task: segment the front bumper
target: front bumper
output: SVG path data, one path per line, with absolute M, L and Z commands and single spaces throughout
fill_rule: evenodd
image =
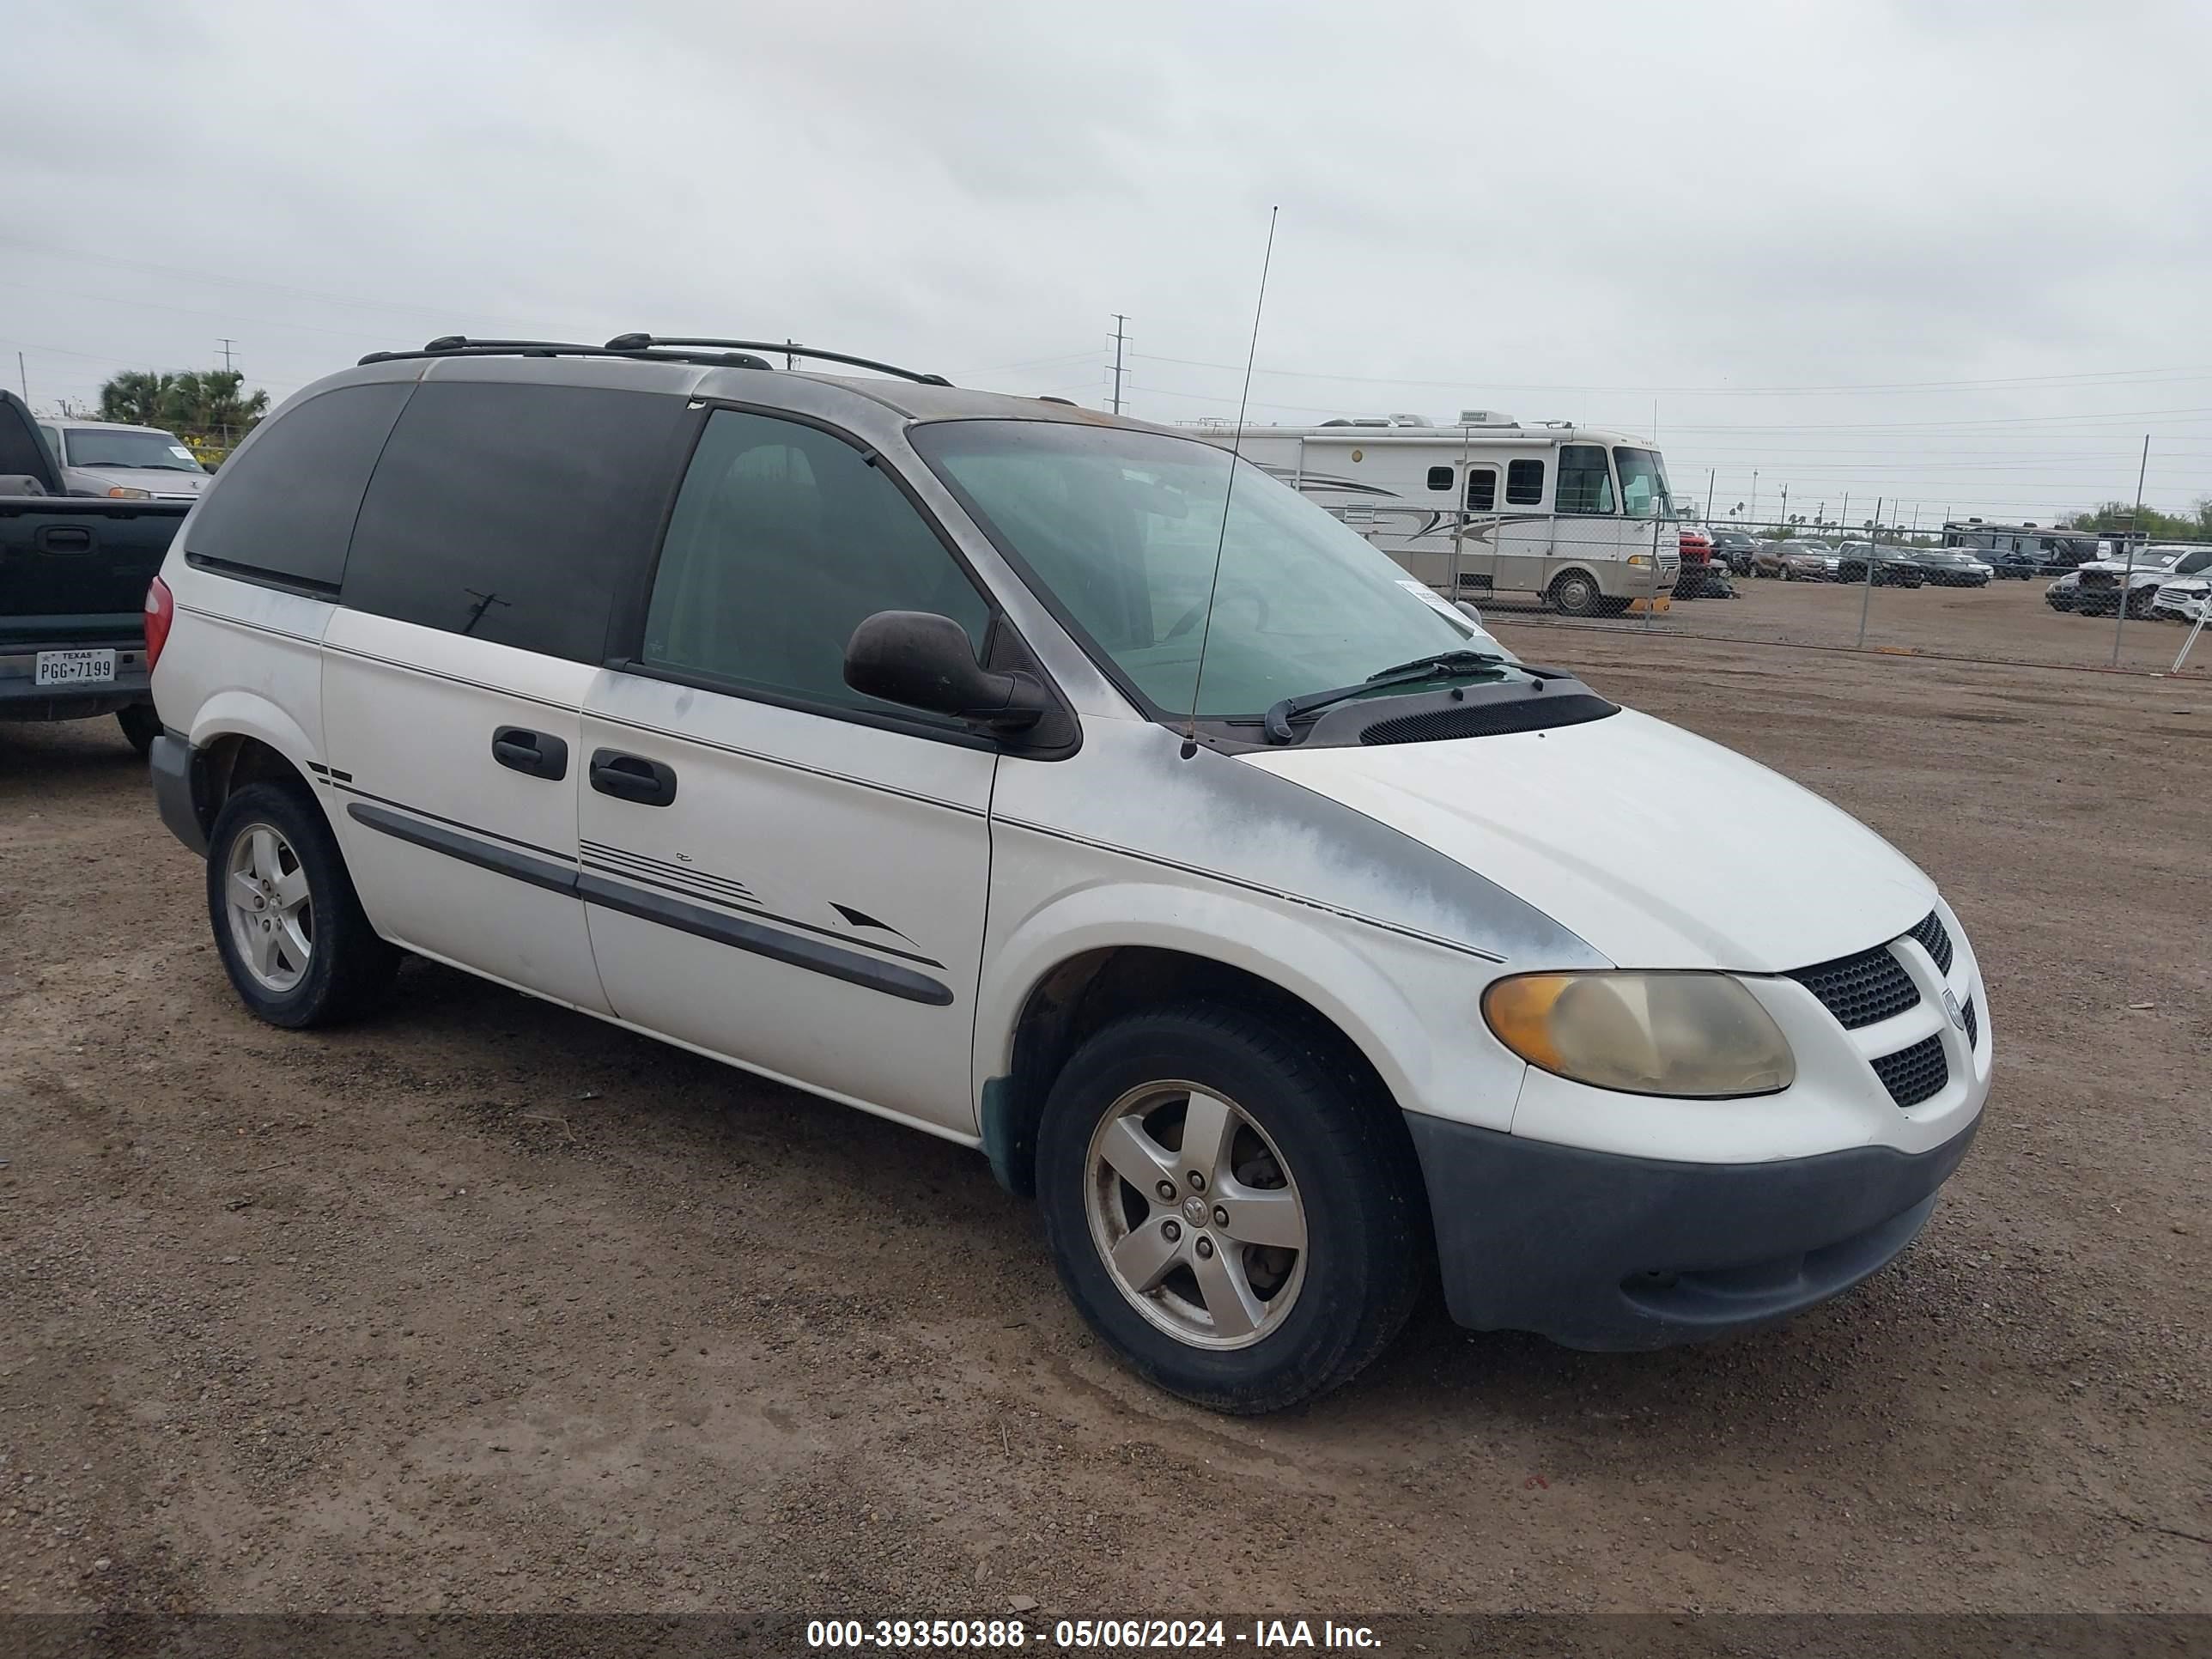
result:
M 1915 1154 L 1868 1145 L 1807 1158 L 1739 1164 L 1691 1164 L 1592 1152 L 1412 1113 L 1406 1114 L 1429 1191 L 1447 1304 L 1455 1322 L 1474 1329 L 1526 1329 L 1577 1349 L 1632 1352 L 1708 1339 L 1772 1323 L 1842 1292 L 1885 1266 L 1915 1237 L 1934 1209 L 1936 1190 L 1965 1156 L 1980 1118 L 1943 1144 Z

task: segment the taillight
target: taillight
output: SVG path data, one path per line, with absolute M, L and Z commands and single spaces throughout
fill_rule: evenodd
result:
M 145 599 L 143 617 L 147 667 L 149 674 L 155 666 L 169 635 L 173 618 L 174 606 L 173 592 L 157 575 L 151 582 Z

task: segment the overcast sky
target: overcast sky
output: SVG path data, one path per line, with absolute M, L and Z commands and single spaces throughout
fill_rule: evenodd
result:
M 0 69 L 8 208 L 0 216 L 0 352 L 22 352 L 33 403 L 88 399 L 115 369 L 212 366 L 226 335 L 250 381 L 279 396 L 368 351 L 456 331 L 599 340 L 622 331 L 791 337 L 945 372 L 961 383 L 1106 402 L 1113 312 L 1130 315 L 1125 407 L 1166 422 L 1234 413 L 1270 205 L 1282 210 L 1251 399 L 1259 420 L 1467 408 L 1656 429 L 1680 493 L 1759 506 L 1904 501 L 1901 514 L 2029 517 L 2132 493 L 2147 432 L 2151 501 L 2179 508 L 2212 491 L 2212 9 L 2202 3 L 1775 1 L 1735 5 L 830 3 L 121 4 L 64 0 L 15 12 Z

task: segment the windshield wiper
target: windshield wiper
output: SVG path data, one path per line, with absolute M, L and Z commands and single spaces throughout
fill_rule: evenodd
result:
M 1508 659 L 1494 653 L 1469 650 L 1455 650 L 1421 658 L 1378 671 L 1359 684 L 1283 698 L 1270 707 L 1263 716 L 1263 730 L 1269 743 L 1289 744 L 1295 735 L 1290 722 L 1293 718 L 1372 691 L 1376 686 L 1428 680 L 1443 677 L 1484 672 L 1506 665 Z

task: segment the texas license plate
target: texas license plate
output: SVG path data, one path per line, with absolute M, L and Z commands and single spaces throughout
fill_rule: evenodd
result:
M 45 651 L 37 653 L 33 682 L 38 686 L 70 685 L 112 682 L 116 678 L 116 653 L 112 648 Z

